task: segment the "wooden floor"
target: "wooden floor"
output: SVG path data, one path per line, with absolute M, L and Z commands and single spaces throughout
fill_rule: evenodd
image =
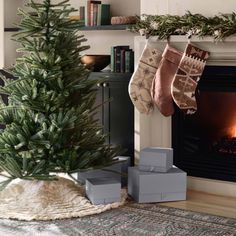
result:
M 221 216 L 233 218 L 236 218 L 236 196 L 235 198 L 231 197 L 227 197 L 215 195 L 208 194 L 200 192 L 192 191 L 188 191 L 187 196 L 187 201 L 171 202 L 161 203 L 161 205 L 163 205 L 177 208 L 189 210 L 199 212 L 207 213 Z

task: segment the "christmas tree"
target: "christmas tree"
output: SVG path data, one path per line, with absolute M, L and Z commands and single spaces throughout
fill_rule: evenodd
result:
M 8 96 L 8 104 L 1 101 L 0 110 L 0 123 L 6 126 L 0 132 L 0 170 L 4 171 L 0 174 L 9 178 L 0 187 L 5 187 L 11 180 L 17 178 L 33 180 L 56 180 L 56 173 L 61 172 L 70 174 L 83 170 L 93 168 L 99 168 L 110 165 L 117 161 L 113 158 L 118 154 L 118 149 L 105 144 L 105 138 L 100 127 L 94 117 L 96 113 L 95 102 L 96 92 L 94 88 L 97 81 L 88 79 L 90 71 L 81 62 L 81 53 L 90 47 L 82 45 L 86 40 L 83 35 L 79 35 L 80 22 L 72 19 L 68 16 L 76 10 L 71 8 L 67 0 L 55 3 L 55 1 L 45 0 L 41 3 L 37 3 L 32 0 L 26 5 L 30 8 L 30 13 L 19 10 L 22 19 L 19 25 L 20 31 L 13 38 L 23 46 L 18 50 L 23 52 L 23 56 L 17 60 L 12 73 L 18 79 L 14 80 L 2 77 L 5 85 L 1 87 L 0 92 Z

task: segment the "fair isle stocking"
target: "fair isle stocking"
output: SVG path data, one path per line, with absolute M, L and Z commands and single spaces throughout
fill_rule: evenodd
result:
M 150 93 L 151 85 L 160 61 L 161 59 L 161 52 L 155 48 L 150 46 L 147 43 L 142 54 L 136 70 L 134 72 L 131 78 L 129 85 L 129 94 L 132 101 L 134 105 L 140 113 L 143 113 L 148 114 L 152 112 L 154 108 L 152 98 Z
M 174 78 L 172 82 L 171 89 L 171 93 L 174 101 L 181 110 L 188 114 L 194 114 L 197 110 L 197 105 L 195 97 L 195 92 L 198 82 L 199 81 L 205 66 L 207 58 L 209 57 L 209 52 L 202 50 L 195 46 L 189 43 L 186 48 L 180 62 L 178 69 Z

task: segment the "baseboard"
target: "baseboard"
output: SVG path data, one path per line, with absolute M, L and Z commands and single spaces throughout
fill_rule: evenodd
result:
M 204 192 L 212 194 L 220 195 L 228 197 L 236 197 L 236 182 L 232 182 L 216 180 L 202 178 L 189 176 L 187 181 L 188 185 L 188 189 Z

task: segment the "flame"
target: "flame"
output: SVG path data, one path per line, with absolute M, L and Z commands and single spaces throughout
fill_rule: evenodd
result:
M 236 125 L 234 125 L 230 130 L 230 136 L 233 137 L 231 138 L 236 137 Z

